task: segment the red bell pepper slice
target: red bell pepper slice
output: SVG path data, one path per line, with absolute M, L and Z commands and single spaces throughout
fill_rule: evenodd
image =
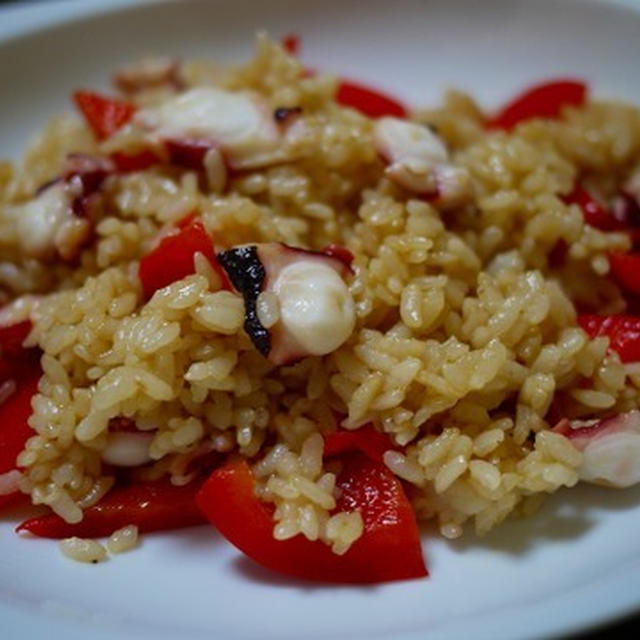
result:
M 521 122 L 533 118 L 547 118 L 551 119 L 558 118 L 565 106 L 582 106 L 586 100 L 587 88 L 584 82 L 571 79 L 558 79 L 533 86 L 521 94 L 505 106 L 492 118 L 488 121 L 487 126 L 493 128 L 509 130 Z
M 0 327 L 0 347 L 3 354 L 7 354 L 13 356 L 20 356 L 25 350 L 22 344 L 31 330 L 32 325 L 29 319 L 21 322 L 10 325 Z
M 369 117 L 374 118 L 385 116 L 393 116 L 401 118 L 406 118 L 408 114 L 406 107 L 396 99 L 382 92 L 352 81 L 342 80 L 339 85 L 335 96 L 336 102 L 344 106 L 354 108 Z
M 156 154 L 149 150 L 143 150 L 136 153 L 113 152 L 110 157 L 118 171 L 122 173 L 127 173 L 145 170 L 161 162 Z
M 368 456 L 371 460 L 382 463 L 385 451 L 390 450 L 400 450 L 391 440 L 389 436 L 376 430 L 370 423 L 355 430 L 346 430 L 342 429 L 324 436 L 324 457 L 332 457 L 344 453 L 361 452 Z
M 635 362 L 640 361 L 640 317 L 622 314 L 603 316 L 588 314 L 578 315 L 578 323 L 582 328 L 592 339 L 601 336 L 608 336 L 610 348 L 618 353 L 622 362 Z
M 108 138 L 130 120 L 136 110 L 136 106 L 129 102 L 117 99 L 106 97 L 94 92 L 80 90 L 73 93 L 73 99 L 76 105 L 83 115 L 96 136 L 100 140 Z
M 165 146 L 169 155 L 169 161 L 173 164 L 190 169 L 198 170 L 202 168 L 205 156 L 210 149 L 214 146 L 213 143 L 207 140 L 193 139 L 166 139 Z
M 164 531 L 203 524 L 206 520 L 196 504 L 195 497 L 201 483 L 192 483 L 182 486 L 174 486 L 167 480 L 124 486 L 114 488 L 96 504 L 83 510 L 83 520 L 75 524 L 69 524 L 54 513 L 29 519 L 17 526 L 16 532 L 28 532 L 39 537 L 59 539 L 73 536 L 86 537 L 99 537 L 111 535 L 115 530 L 131 524 L 136 525 L 140 532 Z
M 258 564 L 279 573 L 307 580 L 337 583 L 374 583 L 422 577 L 427 575 L 422 555 L 415 515 L 398 479 L 385 467 L 361 454 L 346 457 L 343 470 L 336 483 L 342 491 L 336 511 L 360 510 L 364 523 L 364 533 L 343 556 L 337 556 L 322 541 L 310 541 L 300 534 L 283 542 L 273 538 L 272 508 L 255 496 L 253 475 L 246 461 L 241 460 L 230 462 L 213 472 L 197 496 L 197 503 L 210 521 L 226 539 Z
M 201 252 L 209 261 L 221 280 L 223 288 L 231 290 L 225 273 L 215 258 L 213 243 L 201 223 L 196 221 L 179 229 L 163 238 L 158 246 L 141 259 L 139 267 L 139 275 L 143 288 L 145 297 L 150 298 L 155 291 L 189 275 L 194 273 L 193 259 L 196 252 Z
M 27 441 L 34 434 L 27 422 L 32 413 L 31 400 L 38 390 L 38 383 L 42 374 L 39 363 L 25 359 L 2 367 L 4 379 L 12 378 L 17 388 L 0 406 L 0 475 L 18 468 L 16 462 L 17 457 L 24 448 Z M 0 508 L 12 503 L 20 494 L 18 490 L 6 495 L 0 495 Z
M 627 253 L 613 252 L 608 255 L 611 276 L 624 291 L 640 296 L 640 253 Z
M 298 56 L 300 49 L 300 36 L 296 34 L 292 33 L 284 36 L 281 40 L 281 46 L 289 55 L 294 56 Z
M 612 216 L 603 206 L 583 188 L 579 185 L 575 185 L 573 191 L 562 199 L 567 204 L 575 204 L 579 205 L 582 211 L 585 222 L 595 228 L 605 231 L 611 231 L 622 230 L 626 227 Z

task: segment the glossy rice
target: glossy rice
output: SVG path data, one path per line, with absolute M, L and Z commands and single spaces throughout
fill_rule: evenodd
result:
M 107 178 L 95 236 L 74 263 L 22 257 L 8 211 L 57 175 L 68 152 L 105 153 L 136 148 L 124 131 L 99 144 L 78 116 L 67 114 L 54 119 L 28 150 L 22 165 L 0 164 L 0 288 L 5 303 L 3 322 L 30 317 L 35 324 L 26 344 L 41 347 L 43 372 L 30 421 L 34 434 L 19 457 L 22 490 L 72 523 L 82 519 L 82 508 L 97 502 L 114 483 L 102 463 L 110 419 L 125 416 L 151 435 L 151 463 L 135 470 L 141 480 L 169 475 L 175 483 L 189 482 L 188 463 L 208 445 L 221 452 L 235 450 L 252 462 L 261 499 L 275 503 L 274 537 L 284 540 L 300 533 L 344 553 L 364 529 L 360 513 L 334 514 L 336 469 L 322 461 L 322 433 L 372 424 L 404 449 L 385 453 L 385 465 L 412 487 L 410 494 L 419 520 L 435 519 L 444 537 L 458 537 L 468 525 L 482 535 L 512 514 L 531 514 L 545 494 L 577 484 L 581 455 L 563 436 L 550 432 L 554 405 L 571 418 L 597 417 L 638 407 L 639 376 L 629 376 L 604 338 L 592 340 L 576 325 L 576 303 L 610 313 L 624 308 L 621 294 L 608 278 L 607 252 L 630 247 L 626 234 L 602 232 L 585 224 L 579 207 L 562 202 L 579 175 L 605 199 L 633 168 L 640 153 L 640 112 L 623 104 L 592 101 L 582 108 L 567 108 L 558 121 L 531 120 L 508 132 L 485 130 L 482 112 L 469 96 L 448 92 L 440 108 L 414 113 L 415 120 L 434 125 L 449 147 L 454 165 L 469 171 L 473 197 L 445 211 L 388 180 L 373 142 L 373 120 L 333 102 L 335 79 L 327 75 L 305 76 L 300 63 L 264 38 L 259 40 L 254 60 L 232 70 L 200 62 L 182 63 L 184 83 L 258 91 L 272 108 L 301 106 L 302 135 L 295 141 L 297 159 L 223 176 L 218 158 L 209 158 L 206 177 L 184 169 L 155 168 Z M 308 357 L 290 366 L 275 367 L 257 352 L 243 329 L 243 298 L 222 290 L 206 260 L 196 260 L 195 273 L 166 287 L 145 302 L 137 275 L 137 263 L 162 233 L 195 210 L 219 249 L 245 243 L 276 241 L 313 250 L 339 243 L 354 253 L 354 275 L 349 284 L 356 305 L 357 326 L 345 344 L 325 357 Z M 65 542 L 65 553 L 84 560 L 101 559 L 101 550 Z M 277 308 L 267 294 L 258 303 L 265 326 L 278 321 Z M 169 90 L 158 88 L 137 94 L 139 104 L 162 103 Z M 549 256 L 560 242 L 568 247 L 564 265 L 555 267 Z M 110 546 L 135 545 L 133 532 Z

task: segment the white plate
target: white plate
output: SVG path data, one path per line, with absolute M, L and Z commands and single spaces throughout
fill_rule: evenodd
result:
M 4 638 L 96 638 L 131 637 L 303 639 L 340 638 L 524 638 L 571 632 L 640 608 L 640 489 L 620 493 L 586 486 L 554 496 L 537 518 L 505 524 L 499 531 L 480 540 L 470 536 L 451 543 L 425 531 L 424 546 L 432 578 L 370 588 L 312 586 L 277 578 L 245 561 L 210 528 L 145 537 L 141 550 L 95 566 L 77 565 L 61 557 L 53 541 L 18 539 L 12 532 L 13 520 L 0 520 L 0 635 Z M 468 89 L 490 106 L 534 80 L 562 75 L 587 77 L 597 93 L 640 102 L 637 67 L 640 38 L 640 13 L 619 3 L 597 4 L 549 0 L 541 1 L 438 2 L 370 0 L 365 4 L 345 0 L 252 2 L 248 0 L 199 4 L 146 4 L 133 8 L 121 1 L 49 3 L 0 11 L 0 155 L 16 155 L 49 114 L 69 107 L 69 90 L 79 86 L 105 86 L 111 70 L 121 62 L 146 53 L 211 56 L 231 60 L 249 55 L 254 29 L 264 27 L 277 37 L 293 30 L 303 35 L 303 57 L 312 65 L 373 82 L 416 104 L 435 101 L 446 86 Z

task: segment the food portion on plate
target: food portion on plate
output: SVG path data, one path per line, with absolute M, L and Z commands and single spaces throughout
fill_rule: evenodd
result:
M 293 36 L 278 45 L 260 36 L 253 60 L 233 68 L 200 61 L 147 59 L 114 73 L 114 96 L 80 88 L 71 95 L 77 111 L 55 118 L 31 145 L 21 165 L 0 164 L 0 509 L 26 500 L 45 509 L 17 526 L 20 533 L 61 540 L 63 554 L 90 563 L 135 546 L 138 534 L 209 523 L 257 564 L 292 577 L 330 582 L 372 583 L 426 576 L 418 523 L 433 520 L 442 536 L 456 539 L 467 526 L 482 535 L 512 515 L 531 515 L 549 493 L 587 481 L 622 489 L 640 481 L 640 251 L 640 112 L 636 107 L 591 98 L 583 81 L 563 79 L 540 83 L 492 115 L 484 112 L 465 94 L 449 91 L 439 109 L 411 110 L 396 99 L 358 83 L 309 70 L 298 60 Z

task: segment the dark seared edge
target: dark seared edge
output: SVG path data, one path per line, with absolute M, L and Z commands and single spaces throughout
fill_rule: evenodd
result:
M 255 346 L 261 354 L 267 357 L 271 347 L 269 332 L 260 322 L 257 315 L 257 298 L 261 291 L 266 275 L 264 267 L 259 259 L 256 246 L 244 246 L 221 252 L 217 255 L 218 260 L 223 267 L 236 290 L 242 294 L 245 305 L 245 315 L 244 328 Z

